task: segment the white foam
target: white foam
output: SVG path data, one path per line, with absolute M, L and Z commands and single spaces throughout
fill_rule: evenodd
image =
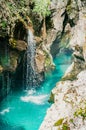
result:
M 0 114 L 4 115 L 5 113 L 9 113 L 10 109 L 9 107 L 5 109 L 0 112 Z
M 36 104 L 44 104 L 48 96 L 49 95 L 40 95 L 36 96 L 29 96 L 21 97 L 21 100 L 25 102 L 32 102 Z
M 36 93 L 36 90 L 32 89 L 28 91 L 28 95 L 34 95 L 32 94 Z

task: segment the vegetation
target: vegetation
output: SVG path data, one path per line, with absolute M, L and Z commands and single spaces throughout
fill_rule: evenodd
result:
M 57 122 L 55 122 L 54 126 L 58 126 L 62 125 L 64 118 L 59 119 Z
M 42 31 L 43 37 L 45 40 L 46 36 L 46 16 L 49 16 L 50 14 L 50 9 L 49 8 L 50 4 L 50 0 L 33 0 L 34 4 L 33 12 L 37 13 L 43 20 L 43 26 Z
M 74 114 L 75 118 L 76 117 L 80 116 L 84 119 L 82 120 L 86 119 L 86 103 L 85 106 L 83 108 L 81 107 L 76 110 Z
M 70 130 L 70 128 L 68 122 L 68 121 L 63 118 L 60 119 L 56 122 L 55 122 L 54 126 L 58 127 L 58 130 Z
M 15 0 L 10 0 L 4 1 L 6 0 L 0 0 L 0 13 L 1 11 L 0 20 L 0 26 L 1 30 L 0 32 L 0 36 L 5 36 L 5 34 L 12 35 L 14 27 L 15 27 L 16 22 L 20 21 L 24 23 L 25 26 L 26 15 L 27 16 L 29 16 L 30 11 L 29 10 L 29 0 L 28 1 L 26 0 L 17 1 Z

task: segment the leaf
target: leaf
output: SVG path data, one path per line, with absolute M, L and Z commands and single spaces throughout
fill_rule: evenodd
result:
M 70 127 L 69 129 L 68 124 L 63 124 L 62 129 L 63 130 L 70 130 Z
M 50 0 L 33 0 L 34 4 L 33 12 L 35 12 L 39 14 L 40 15 L 45 18 L 45 17 L 50 15 L 50 9 L 49 8 L 50 4 Z
M 62 125 L 64 118 L 59 119 L 57 122 L 55 122 L 54 126 L 58 126 Z
M 6 28 L 7 24 L 6 21 L 2 21 L 2 27 L 5 28 Z
M 70 119 L 70 122 L 73 123 L 73 119 Z

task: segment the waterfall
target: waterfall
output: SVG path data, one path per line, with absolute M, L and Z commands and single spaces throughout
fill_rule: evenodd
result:
M 24 87 L 27 89 L 31 87 L 35 87 L 38 86 L 39 78 L 39 74 L 37 73 L 37 69 L 35 61 L 36 47 L 36 41 L 35 43 L 33 32 L 30 30 L 28 30 L 28 31 L 27 35 L 28 33 L 27 37 L 27 45 L 28 43 L 26 54 L 26 60 L 24 64 L 24 69 L 25 67 L 24 72 L 25 73 L 24 80 Z
M 4 96 L 4 92 L 6 96 L 8 93 L 9 93 L 11 84 L 10 73 L 8 72 L 4 72 L 2 75 L 2 87 L 3 91 L 2 92 Z
M 2 73 L 0 73 L 0 101 L 8 94 L 11 89 L 11 74 L 9 70 L 11 69 L 9 69 L 10 67 L 10 53 L 8 41 L 8 37 L 7 39 L 1 39 L 0 44 L 0 45 L 2 49 L 0 51 L 0 63 L 1 65 L 4 69 Z
M 1 77 L 2 77 L 2 84 L 3 94 L 4 96 L 4 92 L 6 95 L 9 93 L 11 84 L 10 72 L 6 70 L 7 71 L 4 71 Z M 4 61 L 3 61 L 6 68 L 8 68 L 10 65 L 9 50 L 9 48 L 8 43 L 5 44 L 4 53 Z

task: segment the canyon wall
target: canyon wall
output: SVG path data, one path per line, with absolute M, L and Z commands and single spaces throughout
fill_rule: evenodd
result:
M 64 26 L 60 28 L 63 29 L 62 34 L 63 36 L 66 30 L 68 30 L 67 36 L 68 35 L 70 35 L 69 42 L 69 46 L 72 48 L 73 52 L 73 61 L 71 65 L 67 70 L 65 74 L 62 78 L 60 82 L 57 83 L 55 87 L 51 92 L 50 99 L 49 101 L 53 102 L 53 103 L 49 109 L 48 109 L 45 117 L 43 122 L 40 127 L 40 130 L 84 130 L 86 129 L 86 1 L 74 0 L 70 0 L 68 4 L 66 5 L 64 4 L 65 2 L 61 0 L 61 1 L 55 2 L 58 3 L 58 8 L 60 11 L 61 12 L 62 8 L 61 6 L 62 6 L 61 2 L 63 3 L 63 7 L 66 9 L 65 12 L 66 14 L 63 13 L 60 13 L 56 16 L 60 15 L 60 23 L 58 22 L 57 23 L 56 26 L 58 26 L 62 23 Z M 66 15 L 66 18 L 63 18 L 69 21 L 63 22 L 61 15 L 62 17 L 63 15 L 62 14 Z M 58 16 L 57 18 L 57 22 L 58 21 Z

